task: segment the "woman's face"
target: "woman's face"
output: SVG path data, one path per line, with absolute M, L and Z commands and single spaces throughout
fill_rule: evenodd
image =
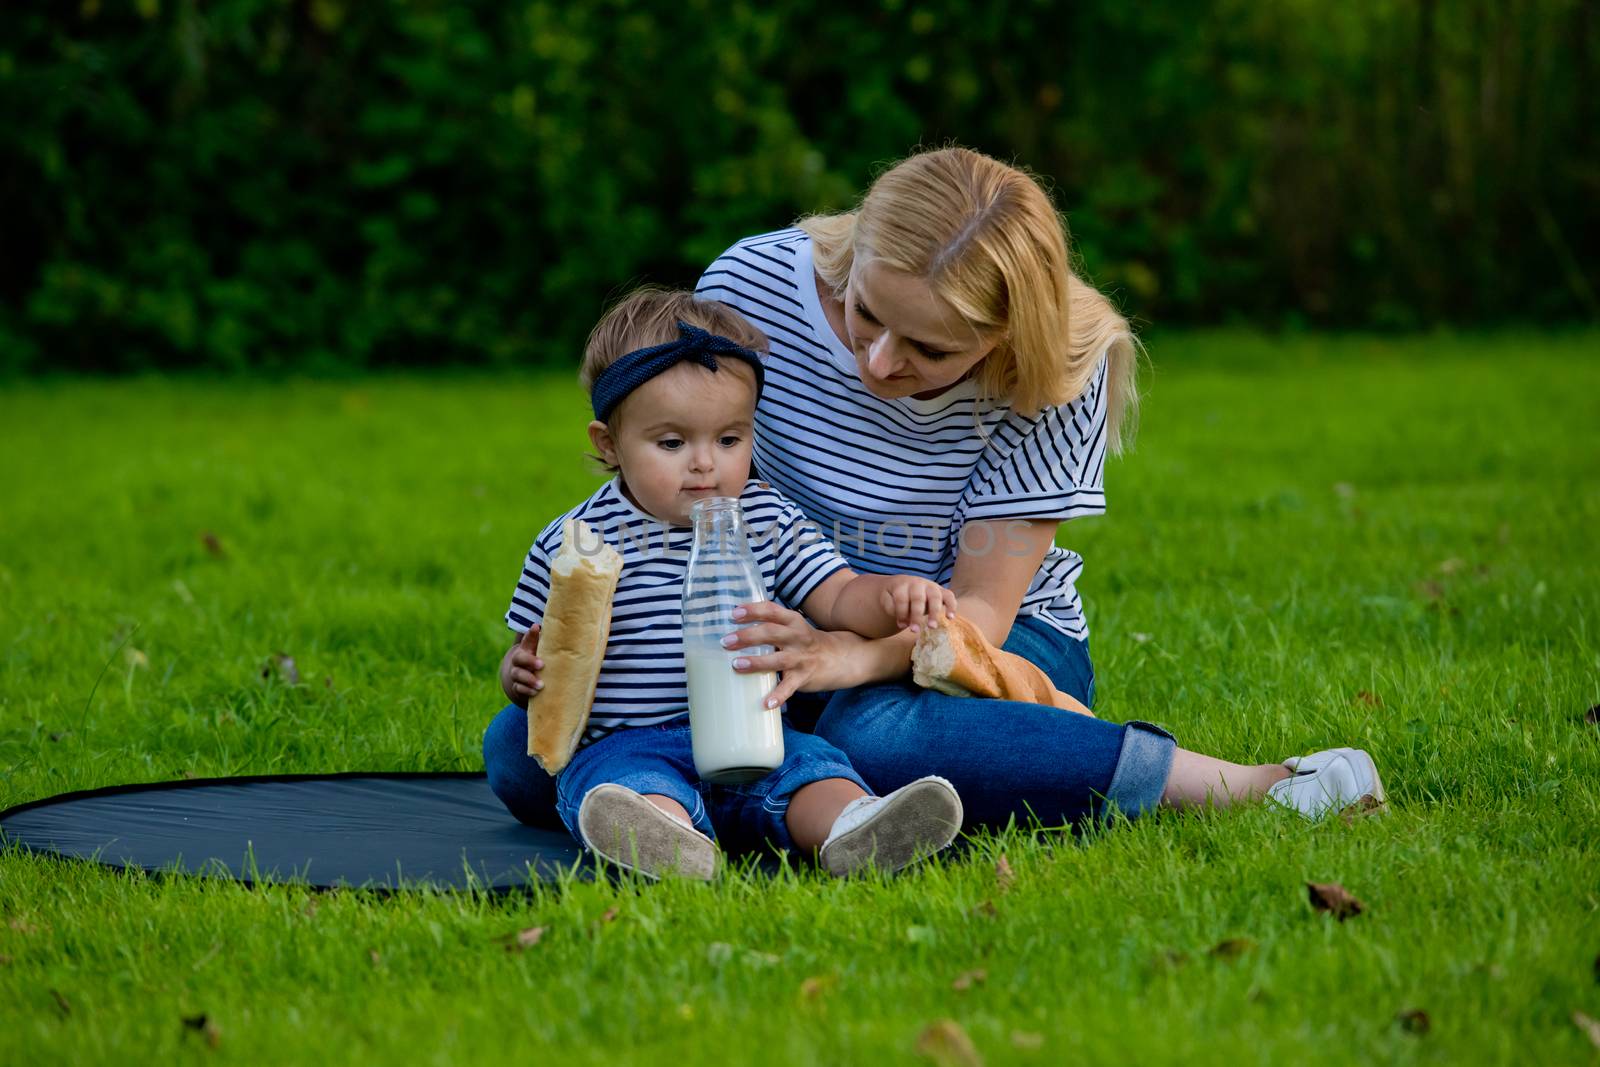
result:
M 962 379 L 995 348 L 1002 336 L 1001 330 L 979 331 L 969 324 L 922 279 L 869 260 L 854 267 L 844 295 L 845 323 L 861 380 L 871 393 L 885 399 L 940 392 Z

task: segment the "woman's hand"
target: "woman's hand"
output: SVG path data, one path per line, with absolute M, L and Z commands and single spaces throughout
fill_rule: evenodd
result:
M 783 676 L 767 699 L 767 707 L 779 707 L 797 692 L 831 691 L 861 684 L 856 653 L 868 642 L 850 633 L 817 630 L 802 614 L 771 601 L 743 605 L 734 612 L 735 619 L 747 626 L 724 639 L 724 646 L 733 650 L 771 644 L 775 650 L 768 655 L 736 657 L 733 669 L 741 675 L 775 671 Z

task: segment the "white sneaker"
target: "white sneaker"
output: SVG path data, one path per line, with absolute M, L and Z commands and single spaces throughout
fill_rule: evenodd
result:
M 636 791 L 609 782 L 593 787 L 581 800 L 578 821 L 582 843 L 597 855 L 618 866 L 658 879 L 669 873 L 696 880 L 710 880 L 715 872 L 718 849 L 711 839 L 678 818 L 663 811 Z
M 1335 748 L 1287 760 L 1284 765 L 1294 773 L 1268 788 L 1267 798 L 1314 820 L 1359 805 L 1369 808 L 1378 808 L 1385 802 L 1385 794 L 1374 763 L 1369 754 L 1362 750 L 1350 748 Z
M 871 866 L 891 873 L 949 846 L 960 829 L 964 813 L 958 794 L 946 779 L 929 775 L 881 797 L 865 796 L 848 803 L 837 818 L 819 852 L 819 862 L 831 874 L 842 877 Z

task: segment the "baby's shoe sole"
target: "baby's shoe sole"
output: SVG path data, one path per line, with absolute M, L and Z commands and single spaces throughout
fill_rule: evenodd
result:
M 617 866 L 657 879 L 671 875 L 707 881 L 715 875 L 717 848 L 707 836 L 677 821 L 638 793 L 618 785 L 607 783 L 592 788 L 582 799 L 577 820 L 584 843 L 599 856 Z
M 937 778 L 928 778 L 914 782 L 884 797 L 874 808 L 873 814 L 859 826 L 824 845 L 819 853 L 819 863 L 831 874 L 841 877 L 874 867 L 887 872 L 897 871 L 948 846 L 959 832 L 963 818 L 963 809 L 958 795 L 949 783 Z

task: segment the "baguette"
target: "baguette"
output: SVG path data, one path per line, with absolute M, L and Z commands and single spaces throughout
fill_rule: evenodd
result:
M 582 520 L 568 519 L 564 522 L 562 546 L 552 561 L 549 594 L 536 652 L 544 662 L 542 687 L 528 701 L 528 754 L 552 777 L 564 768 L 575 751 L 591 712 L 599 674 L 608 643 L 614 595 L 623 566 L 622 557 Z
M 940 628 L 921 630 L 912 653 L 913 680 L 917 685 L 954 696 L 994 698 L 1035 703 L 1091 716 L 1092 712 L 1076 698 L 1057 690 L 1043 670 L 1025 658 L 994 647 L 972 622 L 959 616 L 946 616 Z

